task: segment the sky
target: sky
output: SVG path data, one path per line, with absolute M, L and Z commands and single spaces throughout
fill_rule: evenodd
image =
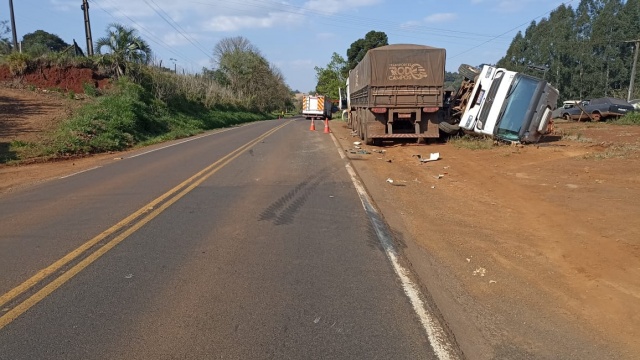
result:
M 386 32 L 390 44 L 418 44 L 444 48 L 447 52 L 447 71 L 455 72 L 461 63 L 476 65 L 486 63 L 493 64 L 503 57 L 511 41 L 518 31 L 524 31 L 532 21 L 539 21 L 562 3 L 576 7 L 578 0 L 360 0 L 88 0 L 93 41 L 105 35 L 109 23 L 119 23 L 135 28 L 151 47 L 157 62 L 162 61 L 162 65 L 191 73 L 200 72 L 203 67 L 215 68 L 212 57 L 214 47 L 223 38 L 243 36 L 259 49 L 265 58 L 280 69 L 292 90 L 306 92 L 316 89 L 316 67 L 326 67 L 335 51 L 346 59 L 346 52 L 352 43 L 372 30 Z M 41 30 L 57 35 L 69 44 L 75 41 L 86 51 L 86 38 L 81 0 L 13 0 L 17 35 L 19 42 L 25 34 Z M 0 3 L 0 20 L 10 20 L 8 0 Z

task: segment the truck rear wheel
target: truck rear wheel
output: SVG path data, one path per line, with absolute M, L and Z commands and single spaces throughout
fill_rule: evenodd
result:
M 364 125 L 363 135 L 364 133 L 363 139 L 365 144 L 370 146 L 373 145 L 374 145 L 374 139 L 369 137 L 368 131 L 368 127 L 366 123 Z
M 461 64 L 459 68 L 459 74 L 468 79 L 473 81 L 480 73 L 482 71 L 476 67 L 466 64 Z
M 450 135 L 454 135 L 458 133 L 460 130 L 460 126 L 451 124 L 443 121 L 438 124 L 438 128 L 443 132 Z

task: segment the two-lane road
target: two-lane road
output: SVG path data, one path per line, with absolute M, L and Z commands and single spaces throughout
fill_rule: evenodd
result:
M 309 131 L 309 121 L 274 120 L 251 124 L 158 148 L 154 151 L 141 150 L 111 164 L 0 197 L 0 359 L 352 359 L 432 359 L 457 358 L 458 352 L 421 306 L 419 296 L 411 293 L 406 274 L 399 276 L 398 262 L 389 262 L 391 248 L 379 218 L 363 198 L 362 189 L 355 183 L 347 162 L 339 156 L 330 134 Z

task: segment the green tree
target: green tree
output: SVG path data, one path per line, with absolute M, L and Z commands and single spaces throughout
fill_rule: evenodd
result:
M 526 30 L 524 34 L 518 33 L 514 38 L 505 56 L 498 62 L 498 66 L 542 77 L 542 73 L 531 70 L 530 65 L 543 65 L 549 69 L 545 74 L 546 78 L 560 90 L 561 99 L 584 99 L 603 96 L 626 97 L 633 58 L 633 43 L 628 42 L 640 38 L 640 0 L 581 0 L 575 10 L 568 6 L 562 5 L 538 22 L 533 22 Z
M 640 39 L 640 0 L 627 0 L 620 15 L 620 21 L 623 27 L 623 31 L 624 33 L 623 38 L 627 40 L 635 40 Z M 623 62 L 626 64 L 632 64 L 633 60 L 633 55 L 635 43 L 627 43 L 623 51 Z M 640 98 L 640 91 L 636 91 L 633 88 L 631 94 L 632 98 Z M 640 71 L 636 71 L 635 84 L 640 84 Z M 630 83 L 630 72 L 628 78 L 624 79 L 627 85 Z
M 118 77 L 127 74 L 130 68 L 130 64 L 147 64 L 151 61 L 152 51 L 147 42 L 141 37 L 140 37 L 135 29 L 118 23 L 113 23 L 106 28 L 107 36 L 99 38 L 95 45 L 97 54 L 105 55 L 103 59 L 105 63 L 110 64 L 117 78 Z
M 223 38 L 213 49 L 213 62 L 217 69 L 211 71 L 212 78 L 221 85 L 227 88 L 240 99 L 245 106 L 261 111 L 283 110 L 290 101 L 290 91 L 280 70 L 265 59 L 260 52 L 247 38 L 239 37 Z
M 339 99 L 339 89 L 345 87 L 346 82 L 346 78 L 344 75 L 347 64 L 346 60 L 341 56 L 334 52 L 329 63 L 326 68 L 319 67 L 315 67 L 317 82 L 315 91 L 320 94 L 328 95 L 332 99 Z
M 6 55 L 10 53 L 12 49 L 12 45 L 11 41 L 7 35 L 11 33 L 11 29 L 9 26 L 9 20 L 0 21 L 0 54 Z
M 363 58 L 366 54 L 368 50 L 383 46 L 388 45 L 388 38 L 385 32 L 372 31 L 367 33 L 363 39 L 359 39 L 352 43 L 350 47 L 347 51 L 347 59 L 348 65 L 345 76 L 348 76 L 348 71 L 353 69 Z
M 23 35 L 22 46 L 24 52 L 37 56 L 50 52 L 60 52 L 71 46 L 58 36 L 42 30 L 37 30 L 37 31 Z

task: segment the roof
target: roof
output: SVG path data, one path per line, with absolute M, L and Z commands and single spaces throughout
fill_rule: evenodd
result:
M 380 51 L 399 50 L 426 49 L 439 49 L 443 50 L 445 49 L 433 47 L 425 45 L 411 44 L 392 44 L 371 49 L 370 51 Z

